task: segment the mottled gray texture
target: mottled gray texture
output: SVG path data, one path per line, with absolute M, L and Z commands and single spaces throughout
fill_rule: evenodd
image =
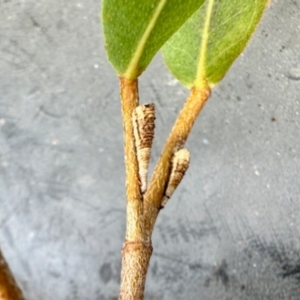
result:
M 99 3 L 95 0 L 76 1 L 42 0 L 0 0 L 0 177 L 1 221 L 0 244 L 28 300 L 117 300 L 119 284 L 120 254 L 125 228 L 124 174 L 122 129 L 117 79 L 105 56 L 103 39 L 99 22 Z M 187 145 L 192 157 L 192 164 L 183 182 L 166 208 L 161 212 L 153 238 L 154 250 L 146 286 L 147 299 L 202 299 L 291 300 L 300 298 L 300 145 L 299 141 L 300 117 L 300 0 L 274 0 L 246 51 L 236 62 L 226 77 L 214 91 L 194 128 Z M 156 161 L 173 122 L 188 92 L 170 76 L 158 55 L 140 80 L 141 102 L 155 102 L 157 109 L 157 135 L 155 139 L 152 161 Z

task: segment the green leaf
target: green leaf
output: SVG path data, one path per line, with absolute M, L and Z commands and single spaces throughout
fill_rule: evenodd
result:
M 162 48 L 163 56 L 166 63 L 171 72 L 180 82 L 188 87 L 196 86 L 201 88 L 206 81 L 210 86 L 214 86 L 222 79 L 234 61 L 243 50 L 252 34 L 255 30 L 258 23 L 267 4 L 268 0 L 206 0 L 205 4 L 180 28 Z
M 102 9 L 102 19 L 107 53 L 109 59 L 119 76 L 129 79 L 135 79 L 143 72 L 157 52 L 163 45 L 186 21 L 199 7 L 203 4 L 204 0 L 103 0 Z

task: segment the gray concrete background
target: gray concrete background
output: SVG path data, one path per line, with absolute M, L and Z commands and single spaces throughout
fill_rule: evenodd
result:
M 0 244 L 28 300 L 117 300 L 119 285 L 120 253 L 125 229 L 123 142 L 117 79 L 105 56 L 102 33 L 99 23 L 99 1 L 93 0 L 39 0 L 0 0 L 0 196 L 1 202 L 0 225 Z M 215 89 L 194 128 L 187 145 L 192 157 L 192 164 L 182 184 L 165 210 L 160 214 L 153 240 L 154 251 L 147 280 L 146 299 L 300 299 L 300 147 L 299 138 L 300 120 L 300 0 L 274 0 L 246 51 L 236 62 L 226 77 Z M 188 92 L 170 76 L 158 54 L 139 82 L 142 103 L 154 102 L 157 107 L 157 134 L 155 138 L 152 162 L 157 160 L 163 144 Z

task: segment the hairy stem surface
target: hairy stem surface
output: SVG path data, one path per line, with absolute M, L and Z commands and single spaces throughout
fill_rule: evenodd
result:
M 144 240 L 143 236 L 143 205 L 139 182 L 139 174 L 134 137 L 133 134 L 132 115 L 134 110 L 138 105 L 139 101 L 138 92 L 138 80 L 128 80 L 124 78 L 120 78 L 121 99 L 122 105 L 123 126 L 124 134 L 125 163 L 126 173 L 126 188 L 127 210 L 126 237 L 126 241 L 131 242 L 140 242 Z
M 193 88 L 180 113 L 174 125 L 162 152 L 161 156 L 156 166 L 149 186 L 144 198 L 144 205 L 145 227 L 146 239 L 150 240 L 154 225 L 160 209 L 163 195 L 170 172 L 172 155 L 178 150 L 182 148 L 198 116 L 210 94 L 210 88 L 205 84 L 202 88 Z
M 137 80 L 129 80 L 121 77 L 120 82 L 123 122 L 125 146 L 126 187 L 127 211 L 126 236 L 122 251 L 122 260 L 121 283 L 119 300 L 142 300 L 144 292 L 145 282 L 148 266 L 152 251 L 151 243 L 145 243 L 144 234 L 143 204 L 140 185 L 138 165 L 134 138 L 133 133 L 132 117 L 134 109 L 138 106 L 138 84 Z
M 126 242 L 124 246 L 122 252 L 122 270 L 121 274 L 122 282 L 120 295 L 119 300 L 144 300 L 144 293 L 147 271 L 152 252 L 152 248 L 151 244 L 143 243 L 144 242 L 138 243 L 137 242 L 131 243 Z
M 122 251 L 122 259 L 121 286 L 119 300 L 142 300 L 143 298 L 147 271 L 152 252 L 151 239 L 153 228 L 161 206 L 161 203 L 170 173 L 172 158 L 175 152 L 182 148 L 191 130 L 194 123 L 210 94 L 210 88 L 205 84 L 200 88 L 193 88 L 173 127 L 154 172 L 152 179 L 144 197 L 141 195 L 141 185 L 139 177 L 139 169 L 133 131 L 132 117 L 134 109 L 138 106 L 138 89 L 137 80 L 130 80 L 121 78 L 120 83 L 124 132 L 125 148 L 126 186 L 127 208 L 126 236 Z

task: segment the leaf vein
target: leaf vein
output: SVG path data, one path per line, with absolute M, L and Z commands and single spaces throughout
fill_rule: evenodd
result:
M 214 58 L 210 63 L 210 65 L 213 65 L 215 61 L 227 51 L 232 48 L 236 46 L 243 38 L 243 36 L 242 35 L 239 39 L 235 40 L 235 42 L 231 44 L 231 46 L 225 48 L 219 53 Z M 250 27 L 253 22 L 254 16 L 256 15 L 257 11 L 258 10 L 256 5 L 253 7 L 255 7 L 254 11 L 251 17 L 251 21 L 248 23 L 248 27 L 246 31 L 247 32 L 248 32 Z M 228 58 L 224 61 L 230 61 L 230 58 Z M 255 0 L 256 4 L 258 0 Z
M 147 41 L 159 17 L 167 1 L 168 0 L 161 0 L 158 4 L 156 9 L 140 41 L 137 46 L 136 50 L 131 60 L 125 73 L 124 74 L 125 77 L 129 79 L 133 79 L 137 77 L 138 75 L 138 67 L 139 61 L 143 54 L 144 49 Z

